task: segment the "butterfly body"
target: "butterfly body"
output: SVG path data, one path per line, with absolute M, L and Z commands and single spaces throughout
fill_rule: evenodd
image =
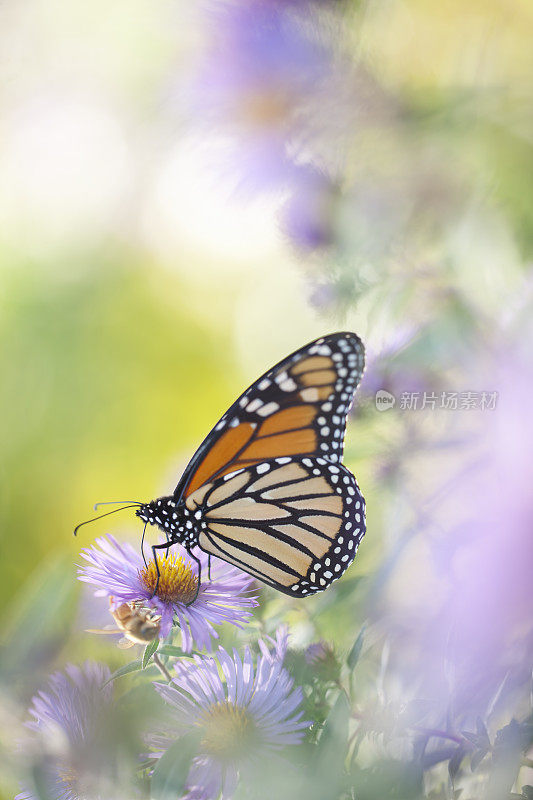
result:
M 332 464 L 325 459 L 281 457 L 247 468 L 243 468 L 205 485 L 190 496 L 184 504 L 176 504 L 172 497 L 161 498 L 135 512 L 145 521 L 159 526 L 165 533 L 170 544 L 179 543 L 188 549 L 198 545 L 205 551 L 218 556 L 244 569 L 264 582 L 289 595 L 303 597 L 321 590 L 343 574 L 353 560 L 365 531 L 365 503 L 354 477 L 344 466 Z
M 189 551 L 196 546 L 239 567 L 269 585 L 292 596 L 303 597 L 323 589 L 343 574 L 351 562 L 365 531 L 365 503 L 354 477 L 341 462 L 347 415 L 364 368 L 364 346 L 353 332 L 332 334 L 310 343 L 274 366 L 242 394 L 218 422 L 192 458 L 173 494 L 142 505 L 136 513 L 146 523 L 157 525 L 168 539 L 163 548 L 178 542 Z
M 199 532 L 196 520 L 192 520 L 189 514 L 185 512 L 185 503 L 177 501 L 173 495 L 163 497 L 142 505 L 135 513 L 142 521 L 160 528 L 165 534 L 168 541 L 179 542 L 188 549 L 197 545 Z

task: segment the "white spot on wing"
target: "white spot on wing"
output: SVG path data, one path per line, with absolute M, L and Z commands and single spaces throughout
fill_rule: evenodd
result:
M 317 387 L 309 387 L 300 391 L 300 398 L 306 402 L 314 402 L 318 400 L 319 394 Z
M 225 475 L 223 478 L 224 481 L 227 481 L 244 470 L 244 467 L 239 469 L 231 472 Z
M 258 398 L 253 399 L 248 405 L 247 410 L 249 412 L 257 411 L 263 404 L 261 400 Z
M 268 416 L 275 412 L 279 409 L 279 405 L 274 402 L 270 402 L 258 409 L 257 413 L 262 416 Z
M 289 392 L 294 391 L 297 389 L 297 385 L 293 379 L 291 378 L 287 378 L 287 379 L 279 383 L 281 390 Z

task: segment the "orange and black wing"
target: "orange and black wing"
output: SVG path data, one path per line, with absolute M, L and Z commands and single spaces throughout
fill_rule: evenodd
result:
M 201 528 L 198 545 L 206 552 L 217 556 L 239 567 L 270 586 L 294 597 L 304 597 L 324 589 L 343 574 L 352 561 L 365 531 L 365 504 L 354 477 L 343 465 L 335 465 L 321 457 L 292 457 L 288 456 L 262 462 L 256 466 L 243 468 L 202 486 L 187 498 L 188 509 L 201 508 Z
M 262 462 L 279 457 L 318 456 L 333 464 L 341 463 L 342 458 L 346 419 L 364 368 L 364 346 L 355 333 L 345 332 L 328 335 L 312 342 L 290 355 L 263 375 L 242 394 L 210 432 L 188 465 L 174 493 L 177 499 L 186 498 L 203 486 L 238 469 L 252 467 Z

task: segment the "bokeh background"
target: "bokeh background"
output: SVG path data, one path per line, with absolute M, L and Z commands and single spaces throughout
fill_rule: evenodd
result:
M 91 655 L 117 667 L 128 658 L 110 643 L 84 633 L 98 614 L 74 578 L 80 545 L 107 531 L 135 540 L 141 530 L 125 512 L 72 535 L 73 525 L 90 516 L 94 501 L 151 498 L 172 489 L 193 450 L 239 392 L 272 364 L 313 337 L 338 329 L 355 329 L 367 346 L 367 370 L 349 422 L 345 457 L 368 501 L 368 533 L 350 573 L 324 595 L 296 603 L 263 590 L 260 612 L 241 640 L 288 621 L 295 650 L 324 638 L 345 655 L 367 621 L 351 725 L 359 750 L 348 768 L 361 797 L 452 797 L 501 799 L 533 782 L 525 742 L 520 754 L 525 766 L 497 788 L 489 756 L 471 772 L 468 747 L 448 770 L 457 743 L 483 719 L 492 741 L 514 718 L 526 731 L 531 712 L 532 509 L 530 439 L 533 432 L 531 331 L 533 224 L 532 4 L 524 0 L 427 3 L 414 0 L 261 3 L 121 0 L 111 3 L 8 1 L 0 6 L 0 292 L 2 463 L 1 482 L 3 626 L 1 747 L 8 754 L 29 699 L 53 669 Z M 397 770 L 413 763 L 413 726 L 448 733 L 452 739 L 427 737 L 422 783 L 403 783 Z M 8 755 L 1 797 L 12 797 L 18 780 Z M 380 388 L 395 395 L 395 407 L 381 412 L 374 401 Z M 442 393 L 457 393 L 457 408 L 442 408 Z M 495 407 L 482 408 L 482 393 L 498 393 Z M 418 408 L 407 408 L 404 394 L 418 393 Z

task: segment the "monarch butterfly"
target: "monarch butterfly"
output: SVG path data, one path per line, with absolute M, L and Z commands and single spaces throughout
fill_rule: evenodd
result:
M 136 515 L 147 524 L 156 525 L 165 533 L 167 541 L 152 548 L 157 570 L 157 550 L 181 543 L 200 567 L 200 561 L 190 552 L 195 546 L 238 567 L 273 588 L 295 597 L 304 597 L 324 589 L 343 574 L 353 560 L 366 529 L 365 502 L 353 475 L 341 464 L 347 415 L 364 368 L 364 346 L 356 334 L 344 331 L 319 338 L 289 355 L 256 380 L 234 403 L 206 437 L 187 466 L 173 494 L 139 505 Z

